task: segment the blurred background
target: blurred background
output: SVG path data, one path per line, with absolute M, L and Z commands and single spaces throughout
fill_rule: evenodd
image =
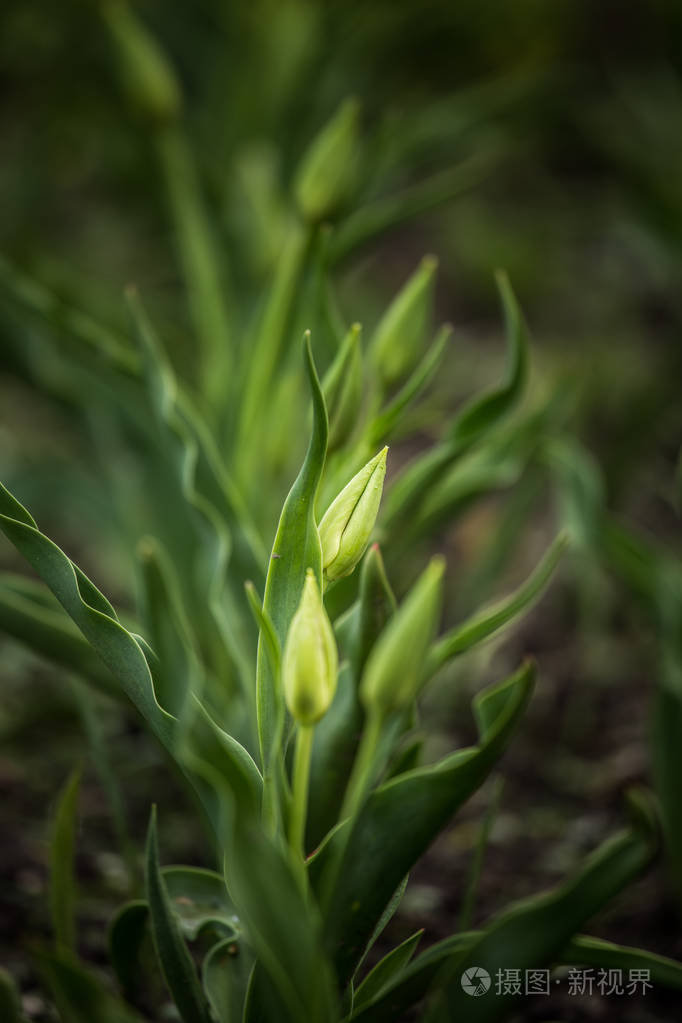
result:
M 679 453 L 682 434 L 682 6 L 674 0 L 516 2 L 414 0 L 328 1 L 141 0 L 134 8 L 173 62 L 184 91 L 183 127 L 196 160 L 230 317 L 246 334 L 288 240 L 292 179 L 308 142 L 349 95 L 360 100 L 362 141 L 354 203 L 380 212 L 387 197 L 399 196 L 405 210 L 380 237 L 353 238 L 352 213 L 338 225 L 333 278 L 343 318 L 371 326 L 426 252 L 438 257 L 437 313 L 455 326 L 454 340 L 409 442 L 395 448 L 396 465 L 433 436 L 466 396 L 498 380 L 503 366 L 502 326 L 492 272 L 506 269 L 531 330 L 533 351 L 532 394 L 551 396 L 561 427 L 580 443 L 581 480 L 597 489 L 614 522 L 665 563 L 679 564 Z M 180 377 L 196 385 L 197 352 L 165 189 L 160 184 L 158 126 L 126 100 L 106 19 L 91 0 L 5 0 L 0 24 L 0 476 L 119 607 L 134 607 L 133 561 L 112 488 L 127 475 L 106 465 L 109 438 L 95 408 L 76 407 L 62 386 L 45 325 L 17 300 L 16 272 L 115 333 L 127 330 L 122 291 L 132 281 L 143 295 Z M 472 693 L 532 652 L 538 658 L 540 683 L 525 723 L 501 766 L 506 780 L 486 859 L 475 923 L 511 900 L 552 885 L 621 820 L 623 788 L 651 777 L 651 704 L 659 675 L 660 638 L 644 592 L 586 544 L 568 559 L 548 595 L 513 636 L 463 660 L 431 695 L 425 716 L 448 723 L 433 753 L 476 738 L 468 707 Z M 3 902 L 0 956 L 22 981 L 28 1018 L 54 1019 L 23 948 L 47 929 L 44 893 L 48 811 L 59 781 L 88 750 L 69 681 L 12 640 L 2 638 L 1 765 Z M 451 621 L 516 585 L 533 566 L 556 517 L 556 500 L 531 467 L 513 477 L 515 497 L 487 492 L 441 525 L 434 542 L 449 556 Z M 200 863 L 202 843 L 187 825 L 192 811 L 170 784 L 158 750 L 120 710 L 103 700 L 99 726 L 124 785 L 131 835 L 140 843 L 151 797 L 162 803 L 167 859 Z M 490 785 L 475 798 L 418 870 L 389 938 L 399 939 L 425 922 L 429 941 L 450 933 L 457 918 L 477 824 L 491 798 Z M 83 892 L 82 943 L 91 962 L 105 962 L 104 927 L 128 883 L 97 772 L 86 764 L 78 863 Z M 673 884 L 663 861 L 595 923 L 594 933 L 681 958 L 682 941 Z M 671 996 L 655 991 L 640 999 L 571 998 L 530 1001 L 519 1020 L 673 1020 L 680 1014 Z M 301 452 L 299 443 L 279 454 L 282 487 L 265 501 L 278 508 Z M 2 568 L 25 570 L 4 541 L 0 551 Z M 495 541 L 502 534 L 513 541 L 504 555 Z

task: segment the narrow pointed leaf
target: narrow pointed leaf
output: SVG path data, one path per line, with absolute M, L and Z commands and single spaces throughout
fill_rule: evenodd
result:
M 263 607 L 265 613 L 271 621 L 280 644 L 283 647 L 291 620 L 299 603 L 307 569 L 312 568 L 321 589 L 322 580 L 321 547 L 315 519 L 314 507 L 326 455 L 328 427 L 326 410 L 310 347 L 310 338 L 306 337 L 305 356 L 313 403 L 313 430 L 304 463 L 284 503 L 272 551 L 266 583 Z M 266 764 L 269 760 L 280 729 L 284 711 L 282 694 L 273 677 L 266 654 L 263 639 L 259 645 L 257 676 L 258 727 L 262 758 Z
M 412 957 L 423 934 L 423 929 L 418 931 L 407 939 L 381 959 L 377 964 L 368 974 L 356 990 L 354 996 L 354 1012 L 359 1011 L 365 1005 L 381 993 L 382 989 L 394 980 L 408 963 Z
M 146 865 L 146 892 L 150 913 L 153 939 L 159 962 L 169 990 L 184 1023 L 210 1023 L 210 1013 L 192 960 L 177 922 L 159 866 L 156 833 L 156 812 L 154 807 L 151 817 L 147 842 Z
M 499 388 L 469 402 L 455 418 L 442 442 L 411 463 L 394 484 L 385 503 L 383 520 L 388 530 L 396 520 L 406 520 L 435 483 L 439 481 L 446 470 L 466 451 L 479 441 L 517 405 L 523 392 L 528 372 L 528 341 L 522 317 L 506 275 L 499 273 L 497 279 L 505 317 L 507 339 L 508 365 L 507 379 Z
M 50 848 L 50 875 L 49 898 L 53 930 L 57 947 L 66 951 L 74 951 L 76 941 L 75 918 L 75 875 L 74 870 L 76 825 L 81 772 L 79 768 L 71 774 L 60 794 L 57 805 L 53 827 Z
M 95 972 L 82 966 L 66 953 L 52 953 L 34 949 L 33 955 L 39 970 L 54 998 L 61 1023 L 144 1023 L 143 1017 L 111 993 L 104 982 Z
M 433 644 L 429 654 L 426 672 L 427 676 L 431 676 L 448 661 L 470 649 L 513 622 L 532 607 L 547 585 L 569 541 L 567 533 L 561 533 L 553 542 L 535 569 L 519 588 L 502 600 L 478 612 L 448 632 Z
M 372 450 L 377 446 L 390 438 L 391 434 L 399 425 L 404 413 L 419 394 L 430 382 L 441 360 L 448 342 L 452 334 L 452 327 L 446 324 L 438 332 L 435 339 L 423 358 L 408 379 L 388 405 L 372 420 L 366 431 L 367 447 Z
M 322 851 L 315 869 L 316 876 L 324 882 L 325 861 L 333 866 L 336 849 L 345 844 L 325 916 L 326 942 L 333 955 L 342 982 L 352 974 L 355 959 L 361 951 L 395 889 L 453 814 L 482 783 L 505 747 L 528 701 L 533 683 L 533 667 L 528 662 L 507 681 L 480 694 L 474 704 L 481 737 L 480 745 L 456 752 L 432 766 L 417 769 L 387 782 L 371 793 L 347 834 L 348 823 L 338 829 Z
M 337 819 L 362 730 L 364 715 L 357 693 L 358 685 L 366 659 L 377 637 L 396 608 L 396 602 L 387 579 L 378 545 L 373 545 L 367 553 L 362 564 L 359 596 L 349 628 L 347 651 L 349 660 L 341 666 L 336 695 L 331 708 L 316 727 L 313 747 L 310 782 L 307 848 L 315 848 Z
M 29 647 L 34 652 L 75 673 L 108 694 L 120 698 L 120 690 L 113 676 L 49 591 L 42 585 L 29 578 L 3 572 L 0 576 L 0 630 Z
M 473 1023 L 503 1019 L 509 1011 L 513 998 L 504 995 L 473 999 L 462 989 L 461 973 L 472 965 L 485 969 L 494 977 L 499 968 L 528 969 L 550 965 L 558 959 L 572 935 L 629 882 L 636 878 L 651 859 L 657 847 L 657 836 L 650 807 L 637 796 L 632 827 L 608 840 L 589 857 L 576 875 L 550 893 L 524 901 L 506 910 L 464 951 L 449 964 L 437 981 L 437 990 L 425 1019 L 430 1023 L 463 1018 Z
M 173 718 L 162 710 L 156 699 L 148 663 L 138 642 L 118 621 L 107 600 L 73 563 L 63 551 L 38 529 L 33 519 L 23 506 L 0 484 L 0 528 L 46 583 L 86 638 L 118 680 L 124 692 L 145 719 L 153 732 L 168 749 L 172 751 Z

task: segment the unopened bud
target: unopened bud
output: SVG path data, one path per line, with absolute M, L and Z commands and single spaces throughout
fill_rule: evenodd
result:
M 178 115 L 182 103 L 180 86 L 170 62 L 154 38 L 125 2 L 113 0 L 103 6 L 103 14 L 117 48 L 119 61 L 121 82 L 133 106 L 144 116 L 156 121 L 165 122 L 172 120 Z
M 394 299 L 380 321 L 374 333 L 370 347 L 370 357 L 384 385 L 390 388 L 405 378 L 418 362 L 423 353 L 423 345 L 429 329 L 432 312 L 434 283 L 437 260 L 432 256 L 426 256 Z
M 386 468 L 386 459 L 388 448 L 386 446 L 354 476 L 332 503 L 319 524 L 319 531 L 324 572 L 330 581 L 349 575 L 361 559 L 368 545 L 378 512 L 381 499 Z
M 329 419 L 328 451 L 331 453 L 341 447 L 351 434 L 357 422 L 359 409 L 362 401 L 362 356 L 360 344 L 361 326 L 355 323 L 350 329 L 340 348 L 336 358 L 330 367 L 322 383 Z
M 318 222 L 331 215 L 345 202 L 355 179 L 357 159 L 359 115 L 359 102 L 353 98 L 343 103 L 337 112 L 313 141 L 304 155 L 297 173 L 294 187 L 296 199 L 304 218 L 310 222 Z
M 323 605 L 315 574 L 312 569 L 308 569 L 299 605 L 291 621 L 285 644 L 282 665 L 282 675 L 285 700 L 290 713 L 298 723 L 306 726 L 313 725 L 326 713 L 334 697 L 337 681 L 338 659 L 336 643 L 332 627 Z
M 409 707 L 419 693 L 427 652 L 432 641 L 438 624 L 442 599 L 442 580 L 445 561 L 439 556 L 431 561 L 380 635 L 368 658 L 360 686 L 360 696 L 365 708 L 387 712 Z

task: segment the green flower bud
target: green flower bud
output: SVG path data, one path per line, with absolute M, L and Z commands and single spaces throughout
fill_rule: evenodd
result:
M 370 347 L 371 360 L 385 387 L 390 388 L 405 378 L 415 366 L 421 357 L 425 338 L 429 330 L 432 312 L 434 284 L 437 261 L 434 256 L 426 256 L 389 306 L 375 330 Z
M 337 112 L 313 141 L 304 155 L 296 175 L 294 186 L 296 200 L 303 216 L 308 222 L 318 222 L 333 214 L 345 201 L 354 183 L 357 161 L 359 114 L 359 102 L 353 98 L 343 103 Z
M 324 608 L 314 571 L 308 568 L 300 602 L 290 624 L 285 644 L 282 663 L 282 675 L 285 700 L 290 713 L 299 724 L 307 726 L 315 724 L 327 711 L 334 697 L 337 681 L 338 658 L 335 638 L 331 624 Z
M 434 557 L 380 635 L 368 658 L 360 685 L 360 696 L 365 708 L 385 713 L 409 707 L 418 694 L 427 654 L 438 624 L 442 600 L 442 580 L 444 569 L 444 558 Z
M 121 82 L 132 104 L 142 115 L 156 121 L 165 122 L 172 120 L 178 115 L 182 103 L 180 86 L 170 62 L 154 38 L 125 3 L 113 0 L 103 6 L 103 14 L 118 50 Z
M 361 325 L 353 324 L 341 346 L 335 359 L 324 378 L 322 386 L 328 411 L 329 423 L 328 451 L 331 453 L 341 447 L 351 434 L 357 422 L 363 393 L 362 358 L 360 343 Z
M 353 477 L 328 508 L 319 525 L 319 533 L 322 550 L 323 568 L 328 579 L 333 580 L 349 575 L 359 562 L 367 547 L 376 519 L 381 499 L 386 468 L 386 455 L 389 448 L 385 447 Z

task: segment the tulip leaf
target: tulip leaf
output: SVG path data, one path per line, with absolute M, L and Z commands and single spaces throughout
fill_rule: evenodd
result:
M 362 564 L 359 597 L 348 618 L 347 651 L 349 660 L 341 665 L 335 698 L 329 710 L 316 727 L 312 755 L 309 801 L 307 848 L 315 848 L 337 819 L 362 730 L 364 714 L 356 692 L 365 662 L 374 642 L 396 608 L 396 602 L 386 576 L 379 548 L 374 544 L 366 554 Z
M 584 935 L 579 935 L 570 941 L 561 953 L 560 961 L 565 964 L 629 970 L 649 970 L 651 983 L 675 990 L 682 991 L 682 963 L 669 958 L 642 949 L 619 945 L 605 940 Z
M 50 848 L 50 874 L 49 897 L 52 922 L 57 948 L 73 953 L 76 942 L 75 917 L 75 880 L 74 873 L 75 839 L 81 772 L 78 768 L 71 774 L 59 796 L 53 825 Z
M 531 574 L 518 589 L 502 600 L 476 613 L 459 625 L 449 631 L 431 646 L 426 669 L 427 676 L 432 676 L 440 667 L 510 624 L 532 607 L 547 585 L 568 543 L 568 535 L 562 532 L 552 543 L 539 563 Z
M 46 583 L 83 634 L 118 680 L 125 693 L 166 748 L 173 752 L 173 718 L 162 709 L 156 700 L 149 665 L 137 640 L 121 625 L 107 600 L 57 545 L 41 532 L 26 509 L 0 483 L 0 528 Z
M 307 569 L 312 567 L 321 591 L 322 585 L 322 560 L 320 542 L 315 520 L 314 507 L 326 455 L 328 428 L 326 409 L 310 346 L 310 337 L 306 335 L 305 358 L 313 404 L 313 430 L 304 463 L 284 503 L 273 547 L 266 581 L 263 610 L 272 623 L 281 647 L 283 647 L 290 622 L 299 603 Z M 265 650 L 265 639 L 260 639 L 257 669 L 257 695 L 259 739 L 264 766 L 269 763 L 273 750 L 279 740 L 284 711 L 282 694 L 273 677 Z
M 120 691 L 113 676 L 49 591 L 42 585 L 29 578 L 11 573 L 0 573 L 0 629 L 27 646 L 34 652 L 88 680 L 88 682 L 110 695 L 120 697 Z
M 423 929 L 418 931 L 392 950 L 379 961 L 367 975 L 355 991 L 353 1001 L 353 1013 L 357 1012 L 381 993 L 386 986 L 393 981 L 410 961 L 423 934 Z
M 577 874 L 548 894 L 526 900 L 503 911 L 477 939 L 445 966 L 438 978 L 430 1009 L 425 1018 L 428 1023 L 464 1018 L 473 1023 L 496 1020 L 506 1017 L 513 999 L 508 995 L 472 999 L 463 989 L 460 980 L 463 971 L 474 965 L 487 970 L 493 977 L 500 968 L 526 969 L 551 965 L 559 959 L 567 943 L 580 927 L 625 886 L 637 877 L 652 858 L 657 846 L 657 833 L 652 811 L 641 794 L 634 792 L 631 796 L 633 816 L 631 827 L 603 843 L 585 862 Z
M 221 940 L 234 941 L 239 937 L 241 926 L 227 892 L 224 877 L 212 871 L 194 867 L 173 866 L 160 869 L 167 890 L 168 898 L 182 933 L 187 940 L 196 940 L 202 932 L 210 929 L 221 936 Z M 141 952 L 149 932 L 149 906 L 145 900 L 134 900 L 123 906 L 114 917 L 109 930 L 109 948 L 111 960 L 122 988 L 127 993 L 133 991 L 141 975 Z
M 388 531 L 399 521 L 409 521 L 415 509 L 429 493 L 432 487 L 440 481 L 448 468 L 476 443 L 481 441 L 518 403 L 524 388 L 528 370 L 528 342 L 521 314 L 505 273 L 497 273 L 497 283 L 505 316 L 508 357 L 508 369 L 506 381 L 498 388 L 467 403 L 454 420 L 442 442 L 409 464 L 393 485 L 384 504 L 382 523 Z
M 371 450 L 388 439 L 399 423 L 405 411 L 416 397 L 430 382 L 441 360 L 447 344 L 452 335 L 452 327 L 446 324 L 438 332 L 433 342 L 424 356 L 405 383 L 387 405 L 369 424 L 366 431 L 367 448 Z
M 326 1023 L 335 1017 L 335 994 L 331 971 L 320 940 L 321 925 L 314 907 L 304 899 L 298 880 L 286 853 L 264 831 L 259 822 L 235 821 L 231 835 L 226 835 L 226 878 L 240 918 L 248 922 L 245 937 L 267 976 L 266 984 L 280 1006 L 279 1019 L 295 1023 L 304 1019 L 313 1023 Z
M 242 1023 L 249 980 L 254 967 L 255 959 L 247 944 L 243 941 L 228 938 L 218 943 L 211 949 L 204 962 L 202 973 L 203 985 L 214 1013 L 219 1023 Z
M 118 910 L 109 927 L 108 939 L 109 957 L 122 991 L 126 997 L 131 997 L 140 982 L 143 971 L 141 961 L 143 946 L 148 935 L 148 919 L 149 913 L 147 901 L 135 900 L 127 903 Z
M 143 1018 L 130 1007 L 110 993 L 106 985 L 95 972 L 82 966 L 67 953 L 58 951 L 54 953 L 42 950 L 34 950 L 33 955 L 47 986 L 52 992 L 62 1023 L 144 1023 Z
M 347 832 L 348 823 L 337 829 L 321 851 L 315 871 L 323 890 L 325 886 L 325 862 L 334 872 L 334 883 L 325 914 L 325 937 L 342 982 L 346 982 L 352 974 L 355 964 L 385 906 L 401 881 L 458 808 L 482 783 L 505 747 L 526 705 L 532 689 L 534 673 L 532 664 L 526 663 L 506 681 L 481 693 L 473 703 L 480 734 L 480 745 L 459 751 L 430 766 L 416 769 L 387 782 L 371 793 Z M 334 858 L 340 846 L 345 846 L 338 867 Z
M 152 934 L 157 955 L 166 983 L 184 1023 L 210 1023 L 210 1013 L 194 965 L 172 906 L 166 885 L 159 867 L 156 831 L 156 811 L 153 807 L 147 841 L 145 885 L 150 914 Z

